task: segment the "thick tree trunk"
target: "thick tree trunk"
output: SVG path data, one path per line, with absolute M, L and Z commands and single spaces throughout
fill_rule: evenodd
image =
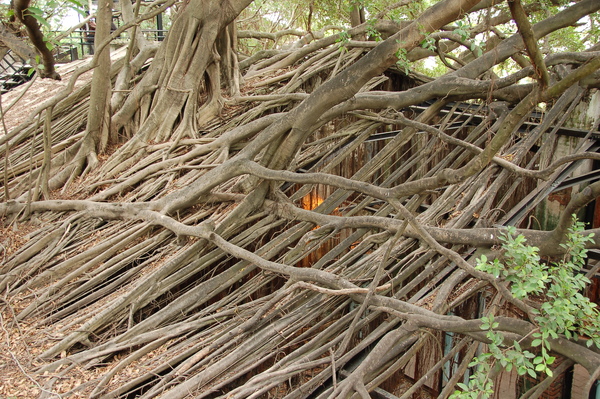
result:
M 137 159 L 137 153 L 144 144 L 150 141 L 166 141 L 173 137 L 178 140 L 184 137 L 194 138 L 197 122 L 203 122 L 214 118 L 219 112 L 222 100 L 220 96 L 221 58 L 227 58 L 226 67 L 237 67 L 232 61 L 234 55 L 231 47 L 225 47 L 226 54 L 218 54 L 218 42 L 231 41 L 227 28 L 236 17 L 252 0 L 242 0 L 223 2 L 217 0 L 203 1 L 196 0 L 183 5 L 149 70 L 112 118 L 112 131 L 116 134 L 124 129 L 131 130 L 133 120 L 139 121 L 139 127 L 134 137 L 118 151 L 104 167 L 103 172 L 106 176 L 114 176 Z M 211 92 L 206 103 L 200 103 L 202 92 L 210 86 Z M 198 106 L 204 106 L 204 112 L 196 116 L 195 111 Z M 232 76 L 238 72 L 227 71 Z
M 221 57 L 231 57 L 231 54 L 217 54 L 216 47 L 218 40 L 231 40 L 219 38 L 227 36 L 226 28 L 252 0 L 229 1 L 224 3 L 214 0 L 200 2 L 191 2 L 185 4 L 175 20 L 167 38 L 163 43 L 162 48 L 150 70 L 123 107 L 127 112 L 117 115 L 116 123 L 119 128 L 129 121 L 137 109 L 132 103 L 137 102 L 144 88 L 158 85 L 159 89 L 154 93 L 151 107 L 152 111 L 140 129 L 139 135 L 147 140 L 163 140 L 170 136 L 174 126 L 180 118 L 180 112 L 185 112 L 185 104 L 189 101 L 192 105 L 191 110 L 197 105 L 198 97 L 210 65 L 217 63 Z
M 96 152 L 103 151 L 106 147 L 110 140 L 109 122 L 110 114 L 110 109 L 109 105 L 111 86 L 111 70 L 110 47 L 106 45 L 99 53 L 97 57 L 98 64 L 94 70 L 91 87 L 90 98 L 90 103 L 87 120 L 86 131 L 86 135 L 82 150 L 94 155 L 88 155 L 88 160 L 95 157 Z M 108 39 L 111 32 L 112 20 L 112 12 L 113 4 L 112 0 L 99 0 L 96 16 L 96 28 L 94 40 L 96 46 Z M 93 168 L 96 165 L 89 165 Z

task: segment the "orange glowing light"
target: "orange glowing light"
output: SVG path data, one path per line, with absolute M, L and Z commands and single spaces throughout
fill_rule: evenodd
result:
M 310 210 L 312 210 L 316 208 L 322 203 L 323 203 L 323 199 L 319 196 L 318 195 L 313 193 L 309 193 L 309 194 L 303 197 L 301 201 L 301 205 L 303 209 Z

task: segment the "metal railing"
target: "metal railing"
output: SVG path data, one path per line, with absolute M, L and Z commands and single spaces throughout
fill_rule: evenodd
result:
M 31 66 L 17 54 L 8 49 L 0 62 L 0 91 L 2 94 L 19 85 L 31 79 L 32 75 Z
M 85 30 L 77 30 L 61 40 L 60 43 L 57 55 L 57 62 L 69 62 L 94 54 L 94 35 L 95 31 Z M 151 41 L 163 41 L 168 30 L 147 29 L 142 30 L 145 37 Z M 114 40 L 111 46 L 119 47 L 127 44 L 129 39 L 127 33 L 123 33 L 120 37 Z
M 94 31 L 86 30 L 77 30 L 61 40 L 54 55 L 57 63 L 68 63 L 94 54 Z M 33 74 L 32 67 L 28 62 L 10 50 L 7 50 L 6 54 L 0 61 L 0 91 L 3 93 L 31 79 Z M 141 30 L 146 38 L 151 41 L 163 41 L 167 33 L 167 30 L 149 29 Z M 123 33 L 119 38 L 115 39 L 111 45 L 113 47 L 119 47 L 127 44 L 129 39 L 127 33 Z

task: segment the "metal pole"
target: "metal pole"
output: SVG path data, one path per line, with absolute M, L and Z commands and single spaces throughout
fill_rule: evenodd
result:
M 162 41 L 164 40 L 163 27 L 163 17 L 162 13 L 157 15 L 157 32 L 158 36 L 157 37 L 158 41 Z

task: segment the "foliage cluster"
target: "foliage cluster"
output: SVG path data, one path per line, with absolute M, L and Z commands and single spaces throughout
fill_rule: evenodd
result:
M 350 38 L 345 30 L 349 25 L 348 16 L 351 10 L 360 7 L 364 12 L 368 23 L 367 36 L 370 40 L 381 41 L 381 33 L 375 29 L 375 16 L 383 12 L 384 18 L 397 22 L 411 20 L 436 1 L 410 2 L 400 7 L 389 9 L 389 2 L 381 0 L 346 0 L 308 1 L 286 0 L 275 3 L 264 0 L 256 0 L 244 11 L 240 28 L 257 31 L 274 32 L 286 29 L 294 29 L 316 31 L 328 28 L 328 33 L 333 33 L 332 28 L 341 33 L 338 42 L 342 51 L 345 51 L 345 44 Z M 487 24 L 492 19 L 511 12 L 503 1 L 491 8 L 466 16 L 448 28 L 459 37 L 466 47 L 460 46 L 452 52 L 455 57 L 465 51 L 479 58 L 485 51 L 485 42 L 493 35 L 510 35 L 516 33 L 517 27 L 510 19 L 508 23 L 495 26 L 493 32 Z M 559 48 L 565 51 L 580 51 L 600 41 L 600 22 L 597 15 L 591 15 L 585 25 L 562 30 L 548 36 L 540 45 L 543 51 Z M 398 68 L 406 72 L 411 70 L 439 77 L 450 70 L 440 59 L 429 58 L 425 63 L 410 62 L 400 53 Z M 523 5 L 529 10 L 532 23 L 543 20 L 550 13 L 554 13 L 565 7 L 566 0 L 546 0 L 542 2 L 523 1 Z M 249 54 L 275 46 L 273 42 L 265 42 L 250 38 L 244 40 L 243 48 Z M 495 68 L 496 72 L 504 75 L 514 72 L 519 66 L 510 58 Z M 422 47 L 432 52 L 436 52 L 436 39 L 428 34 L 422 43 Z
M 85 18 L 87 6 L 79 0 L 38 0 L 33 2 L 27 9 L 30 15 L 36 19 L 46 36 L 51 35 L 53 31 L 64 30 L 69 27 L 64 26 L 64 18 L 71 9 Z M 9 22 L 14 13 L 9 4 L 0 4 L 0 18 L 4 23 Z
M 557 339 L 561 334 L 570 339 L 578 339 L 585 336 L 587 347 L 595 345 L 600 349 L 600 314 L 595 304 L 581 293 L 591 281 L 580 272 L 586 261 L 585 243 L 592 240 L 593 234 L 585 236 L 580 233 L 584 230 L 584 224 L 575 219 L 567 235 L 566 243 L 560 244 L 565 250 L 565 256 L 553 262 L 545 262 L 539 257 L 539 248 L 527 245 L 524 235 L 516 235 L 515 227 L 508 227 L 506 233 L 501 236 L 502 246 L 505 252 L 503 261 L 499 259 L 489 260 L 483 254 L 477 261 L 477 269 L 488 273 L 509 283 L 510 291 L 516 299 L 543 298 L 541 305 L 534 311 L 536 324 L 538 328 L 532 335 L 531 347 L 534 352 L 522 348 L 520 342 L 514 341 L 507 347 L 503 334 L 495 330 L 500 326 L 492 314 L 482 317 L 480 329 L 485 330 L 488 341 L 488 351 L 474 358 L 470 365 L 475 371 L 467 383 L 457 384 L 464 392 L 456 391 L 452 399 L 487 398 L 494 394 L 492 376 L 495 367 L 501 367 L 508 371 L 514 370 L 520 375 L 526 374 L 536 379 L 539 373 L 553 376 L 551 366 L 556 359 L 551 354 L 551 339 Z

